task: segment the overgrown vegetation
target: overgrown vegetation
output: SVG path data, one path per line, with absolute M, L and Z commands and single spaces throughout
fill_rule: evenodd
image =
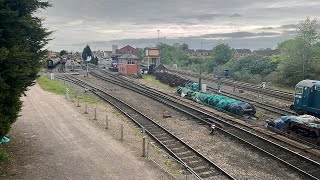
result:
M 263 81 L 272 82 L 272 84 L 278 84 L 282 86 L 293 87 L 298 82 L 304 79 L 320 79 L 320 33 L 319 26 L 316 20 L 307 19 L 300 22 L 299 26 L 296 31 L 296 35 L 291 39 L 279 43 L 277 49 L 280 49 L 280 54 L 265 57 L 257 55 L 251 55 L 240 58 L 234 56 L 232 48 L 227 44 L 221 43 L 212 48 L 211 56 L 201 57 L 193 57 L 187 55 L 186 45 L 182 44 L 183 45 L 176 44 L 172 46 L 164 44 L 160 44 L 159 46 L 161 54 L 161 62 L 172 67 L 172 64 L 177 64 L 180 69 L 189 70 L 199 73 L 213 73 L 220 76 L 224 75 L 225 70 L 233 69 L 235 73 L 233 78 L 236 80 L 244 81 L 257 84 Z
M 0 62 L 0 137 L 2 137 L 9 132 L 11 124 L 16 120 L 21 107 L 20 97 L 28 86 L 32 85 L 33 80 L 35 80 L 40 67 L 40 62 L 47 52 L 43 48 L 48 43 L 50 32 L 42 26 L 42 20 L 34 15 L 37 10 L 46 8 L 50 6 L 49 2 L 34 0 L 20 0 L 18 1 L 0 0 Z

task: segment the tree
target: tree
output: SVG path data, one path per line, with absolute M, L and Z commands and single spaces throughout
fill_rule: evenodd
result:
M 280 63 L 277 70 L 280 75 L 280 82 L 283 84 L 292 86 L 301 80 L 306 79 L 315 79 L 319 78 L 319 74 L 320 72 L 319 68 L 320 60 L 319 51 L 320 47 L 319 28 L 317 24 L 316 20 L 310 20 L 308 17 L 305 21 L 301 21 L 299 27 L 297 28 L 297 32 L 296 36 L 292 39 L 283 42 L 278 45 L 278 47 L 281 51 L 280 58 Z
M 229 45 L 226 43 L 220 43 L 214 47 L 213 50 L 213 54 L 212 52 L 214 64 L 219 65 L 227 63 L 232 57 L 233 56 L 233 52 Z
M 90 61 L 90 63 L 97 65 L 98 65 L 98 57 L 92 57 Z
M 22 104 L 20 98 L 21 94 L 26 90 L 28 86 L 32 85 L 40 68 L 40 62 L 44 57 L 46 55 L 47 51 L 43 49 L 50 39 L 47 37 L 52 33 L 42 26 L 42 20 L 34 15 L 38 9 L 44 9 L 50 6 L 50 3 L 36 0 L 21 0 L 17 1 L 1 0 L 0 5 L 0 62 L 0 138 L 9 132 L 12 123 L 16 120 Z
M 67 53 L 67 51 L 66 50 L 62 50 L 61 52 L 60 50 L 60 56 L 66 55 Z
M 161 43 L 158 46 L 158 47 L 160 51 L 161 63 L 164 64 L 170 65 L 173 64 L 178 64 L 183 61 L 188 59 L 188 57 L 184 51 L 182 49 L 181 45 L 177 43 L 176 43 L 173 45 L 172 46 L 167 44 Z
M 92 52 L 88 44 L 83 50 L 82 55 L 82 56 L 83 61 L 86 61 L 87 57 L 90 56 L 92 57 Z
M 181 45 L 182 50 L 185 51 L 189 49 L 189 48 L 188 44 L 184 43 Z
M 276 69 L 277 67 L 277 63 L 272 61 L 271 58 L 272 57 L 267 57 L 255 55 L 252 55 L 244 57 L 241 59 L 237 60 L 234 66 L 235 71 L 240 71 L 245 70 L 252 75 L 257 75 L 255 74 L 262 75 L 266 75 L 270 73 Z

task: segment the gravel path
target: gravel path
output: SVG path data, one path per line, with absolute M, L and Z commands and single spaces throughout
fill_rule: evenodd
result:
M 14 156 L 14 160 L 13 165 L 6 169 L 6 173 L 1 172 L 0 179 L 85 179 L 161 179 L 165 177 L 164 173 L 148 163 L 146 160 L 140 157 L 129 149 L 123 146 L 121 142 L 116 140 L 103 129 L 78 112 L 76 108 L 66 101 L 63 97 L 43 91 L 38 85 L 34 85 L 27 93 L 27 97 L 23 97 L 24 105 L 21 113 L 22 115 L 13 126 L 11 131 L 12 141 L 6 145 Z

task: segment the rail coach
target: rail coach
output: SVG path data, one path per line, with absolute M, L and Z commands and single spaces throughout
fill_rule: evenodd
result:
M 55 58 L 57 59 L 49 59 L 47 62 L 47 67 L 48 69 L 52 69 L 55 68 L 59 63 L 60 65 L 60 58 Z
M 295 89 L 295 93 L 293 105 L 290 106 L 290 109 L 294 110 L 296 112 L 300 115 L 305 114 L 314 115 L 312 116 L 320 117 L 320 81 L 314 80 L 302 80 L 296 85 Z

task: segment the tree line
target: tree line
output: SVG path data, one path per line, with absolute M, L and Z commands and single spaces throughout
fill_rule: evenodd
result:
M 241 58 L 234 57 L 232 48 L 226 43 L 220 43 L 213 47 L 212 52 L 210 57 L 194 57 L 187 55 L 187 44 L 173 44 L 175 45 L 159 44 L 158 46 L 160 50 L 161 62 L 170 66 L 173 64 L 177 64 L 181 67 L 198 72 L 217 73 L 229 69 L 233 69 L 235 72 L 233 79 L 254 83 L 258 83 L 265 81 L 276 83 L 280 85 L 293 87 L 299 80 L 308 79 L 320 80 L 320 35 L 319 26 L 316 20 L 308 18 L 305 20 L 300 22 L 296 31 L 296 35 L 292 38 L 279 43 L 276 48 L 280 50 L 280 54 L 269 57 L 267 57 L 256 55 L 251 55 Z

